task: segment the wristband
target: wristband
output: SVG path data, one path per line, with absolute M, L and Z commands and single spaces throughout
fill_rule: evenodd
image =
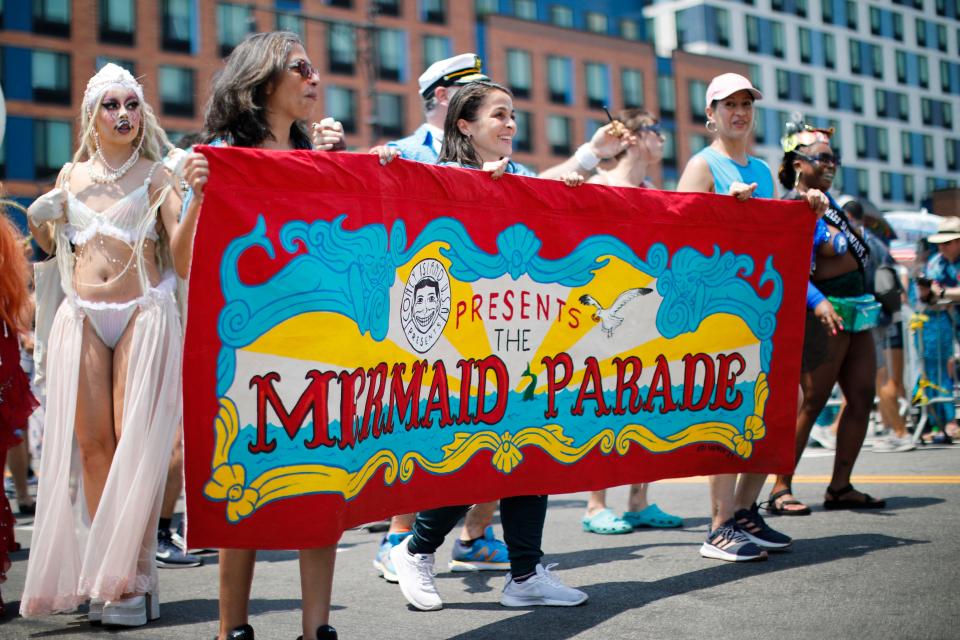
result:
M 575 152 L 574 156 L 581 167 L 587 171 L 591 171 L 596 168 L 600 161 L 600 159 L 590 148 L 589 143 L 584 143 Z

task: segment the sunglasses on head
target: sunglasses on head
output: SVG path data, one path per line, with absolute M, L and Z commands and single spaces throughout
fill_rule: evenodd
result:
M 651 132 L 658 136 L 662 134 L 662 129 L 660 123 L 656 123 L 652 124 L 639 126 L 636 132 L 640 133 L 647 132 Z
M 805 155 L 807 154 L 796 153 L 797 156 L 812 164 L 831 164 L 837 167 L 841 166 L 841 158 L 839 154 L 824 153 L 823 152 L 814 156 Z
M 310 79 L 317 72 L 316 68 L 304 59 L 298 59 L 297 61 L 287 65 L 287 69 L 294 71 L 300 75 L 305 80 Z

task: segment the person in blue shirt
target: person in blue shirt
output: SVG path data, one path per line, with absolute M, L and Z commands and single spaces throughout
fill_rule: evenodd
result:
M 711 144 L 691 158 L 680 177 L 677 190 L 683 192 L 704 192 L 730 195 L 742 202 L 752 197 L 776 198 L 774 179 L 769 166 L 761 159 L 749 154 L 754 118 L 754 101 L 763 97 L 747 78 L 735 73 L 726 73 L 715 77 L 707 87 L 705 98 L 706 129 L 716 135 Z M 766 549 L 783 549 L 792 543 L 791 538 L 769 527 L 760 515 L 756 503 L 766 479 L 766 474 L 744 473 L 709 476 L 712 519 L 707 538 L 699 550 L 703 557 L 735 562 L 761 560 L 767 557 Z M 826 208 L 823 194 L 812 192 L 807 199 L 818 213 Z
M 926 391 L 928 399 L 952 393 L 953 378 L 950 374 L 949 363 L 955 351 L 956 310 L 950 303 L 960 302 L 960 218 L 946 216 L 940 223 L 938 233 L 926 239 L 939 250 L 927 261 L 923 278 L 918 279 L 917 291 L 919 300 L 928 306 L 923 313 L 930 318 L 922 327 L 922 348 L 924 372 L 935 387 L 928 387 Z M 954 404 L 949 402 L 931 404 L 931 414 L 938 428 L 942 429 L 948 439 L 960 436 Z

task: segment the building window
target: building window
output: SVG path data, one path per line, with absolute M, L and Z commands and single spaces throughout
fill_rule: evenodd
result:
M 829 108 L 833 109 L 858 113 L 863 113 L 863 90 L 861 86 L 857 84 L 830 79 L 827 80 L 827 95 Z
M 69 0 L 33 0 L 32 32 L 39 34 L 66 37 L 70 37 L 70 25 L 71 13 Z M 2 14 L 2 2 L 0 2 L 0 14 Z
M 550 149 L 552 154 L 560 156 L 568 156 L 572 153 L 571 138 L 572 140 L 571 127 L 571 120 L 567 117 L 550 114 L 547 118 L 547 136 Z
M 704 81 L 694 80 L 688 82 L 688 95 L 692 121 L 696 123 L 702 122 L 705 116 L 705 97 L 707 85 Z
M 673 77 L 661 75 L 658 75 L 657 82 L 658 95 L 661 117 L 672 117 L 676 109 L 676 98 Z
M 301 40 L 305 42 L 306 35 L 304 19 L 300 15 L 293 13 L 288 13 L 280 12 L 276 14 L 276 29 L 279 31 L 288 31 L 297 34 Z
M 343 123 L 345 133 L 352 134 L 357 132 L 356 111 L 356 95 L 354 90 L 329 84 L 326 89 L 325 104 L 325 114 Z
M 377 72 L 380 79 L 399 81 L 404 81 L 404 58 L 406 46 L 404 32 L 391 29 L 383 29 L 377 32 Z
M 221 55 L 226 56 L 252 31 L 254 26 L 252 12 L 249 6 L 221 3 L 218 6 L 218 39 Z
M 572 61 L 568 58 L 554 56 L 550 56 L 547 61 L 548 71 L 548 88 L 550 101 L 556 104 L 570 104 L 572 100 Z
M 135 41 L 135 34 L 136 18 L 134 0 L 100 0 L 99 29 L 99 39 L 103 42 L 118 44 L 133 45 Z
M 423 38 L 424 69 L 435 62 L 448 58 L 452 56 L 452 50 L 449 38 L 441 36 L 426 35 Z
M 921 111 L 923 124 L 929 126 L 941 127 L 947 129 L 953 129 L 952 106 L 949 102 L 940 101 L 927 98 L 921 98 Z
M 784 58 L 784 39 L 783 24 L 779 22 L 748 15 L 745 23 L 747 39 L 747 47 L 750 52 L 771 55 L 780 58 Z M 801 33 L 801 52 L 803 49 L 803 38 Z
M 573 11 L 571 8 L 560 5 L 552 5 L 550 8 L 550 22 L 557 26 L 571 28 L 574 26 Z
M 352 0 L 326 0 L 326 3 L 330 6 L 342 8 L 348 8 L 348 9 L 352 7 Z
M 630 69 L 624 69 L 621 73 L 621 88 L 623 96 L 623 106 L 626 108 L 641 108 L 644 104 L 644 94 L 643 77 L 641 71 Z
M 620 35 L 623 39 L 632 40 L 641 40 L 641 34 L 638 22 L 634 20 L 624 18 L 620 20 Z
M 885 128 L 857 124 L 855 127 L 855 133 L 857 156 L 861 159 L 871 159 L 887 161 L 889 156 L 888 134 Z
M 499 0 L 475 0 L 474 5 L 477 16 L 482 17 L 491 14 L 498 13 Z
M 587 105 L 591 108 L 599 109 L 609 104 L 610 78 L 608 65 L 596 63 L 586 63 L 585 70 L 587 94 Z
M 160 65 L 159 70 L 159 88 L 162 114 L 172 116 L 191 117 L 195 116 L 194 103 L 194 71 L 188 68 Z
M 665 167 L 677 167 L 676 132 L 672 129 L 666 128 L 661 130 L 664 141 L 662 162 Z
M 65 121 L 49 120 L 34 120 L 33 124 L 34 142 L 34 163 L 35 179 L 41 181 L 47 180 L 55 177 L 63 166 L 71 160 L 72 136 L 70 123 Z
M 344 23 L 330 22 L 328 29 L 328 66 L 331 73 L 353 74 L 356 57 L 356 36 L 354 28 Z
M 401 11 L 400 0 L 374 0 L 373 4 L 376 10 L 379 15 L 394 16 L 401 16 Z
M 129 71 L 132 75 L 136 77 L 136 72 L 135 63 L 131 60 L 122 59 L 109 56 L 97 56 L 95 60 L 95 69 L 98 71 L 104 67 L 105 65 L 110 63 L 115 64 Z
M 399 95 L 383 93 L 375 93 L 375 100 L 376 116 L 375 125 L 376 137 L 398 138 L 404 134 L 404 104 L 403 96 Z
M 513 0 L 513 14 L 519 18 L 529 20 L 537 20 L 537 8 L 535 0 Z
M 947 170 L 954 171 L 960 170 L 960 140 L 954 139 L 945 139 Z
M 883 89 L 876 89 L 875 96 L 876 111 L 878 117 L 897 119 L 905 122 L 909 121 L 908 104 L 908 96 L 902 93 Z
M 517 98 L 529 98 L 531 93 L 532 78 L 531 61 L 530 53 L 526 51 L 515 49 L 507 49 L 507 79 L 509 87 Z
M 164 0 L 161 4 L 161 45 L 164 50 L 188 53 L 192 51 L 192 39 L 191 35 L 193 18 L 192 14 L 194 6 L 193 0 Z
M 69 105 L 71 100 L 70 63 L 70 55 L 61 53 L 48 51 L 34 50 L 32 54 L 32 79 L 33 99 L 37 102 Z
M 521 152 L 533 152 L 533 146 L 532 142 L 533 138 L 533 120 L 530 113 L 526 111 L 519 110 L 515 112 L 516 128 L 516 133 L 513 140 L 513 145 L 514 151 Z
M 682 47 L 689 44 L 699 42 L 705 42 L 727 47 L 730 43 L 730 24 L 729 11 L 709 5 L 703 4 L 676 12 L 677 47 Z
M 420 0 L 421 17 L 424 22 L 435 24 L 446 24 L 446 0 Z
M 608 19 L 606 15 L 598 12 L 587 11 L 585 15 L 585 21 L 587 30 L 592 32 L 604 34 L 608 33 Z
M 781 70 L 777 70 L 777 91 L 779 99 L 809 104 L 813 104 L 812 80 L 811 75 Z

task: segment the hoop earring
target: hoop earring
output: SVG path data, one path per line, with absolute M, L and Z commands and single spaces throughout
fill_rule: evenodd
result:
M 796 191 L 799 185 L 801 175 L 799 171 L 798 171 L 796 172 L 795 173 L 795 179 L 793 189 Z
M 708 119 L 706 122 L 705 127 L 707 131 L 713 133 L 717 133 L 718 127 L 715 121 Z M 711 124 L 713 126 L 711 129 Z

